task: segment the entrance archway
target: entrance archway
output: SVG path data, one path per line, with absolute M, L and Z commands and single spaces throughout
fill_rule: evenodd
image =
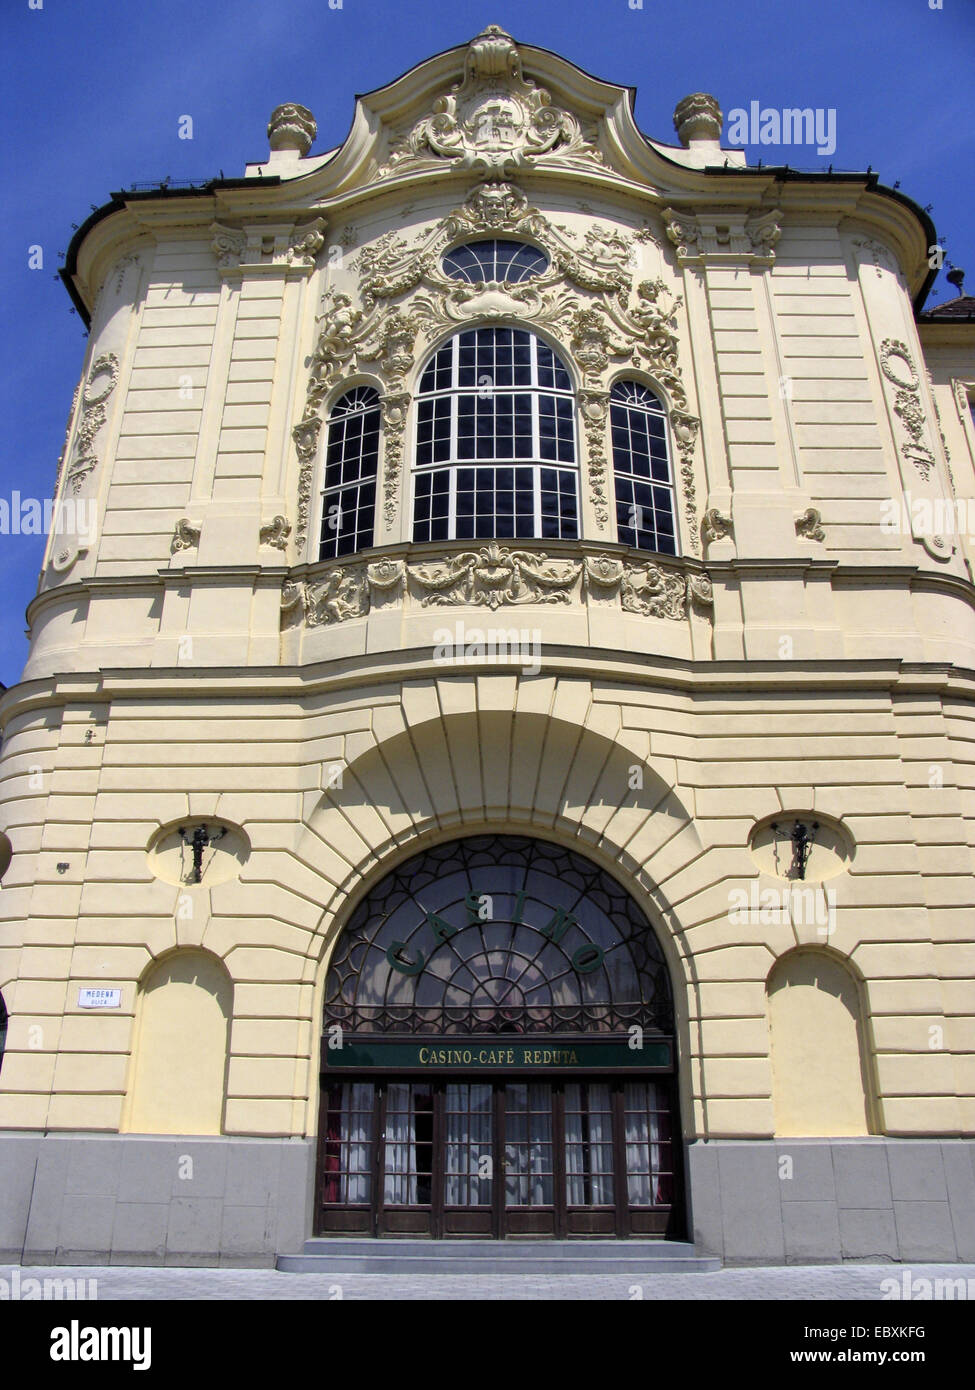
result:
M 321 1062 L 322 1089 L 316 1222 L 317 1234 L 460 1236 L 681 1236 L 684 1230 L 672 993 L 662 950 L 646 917 L 616 880 L 576 852 L 526 836 L 478 835 L 431 848 L 392 871 L 359 903 L 339 940 L 326 977 Z

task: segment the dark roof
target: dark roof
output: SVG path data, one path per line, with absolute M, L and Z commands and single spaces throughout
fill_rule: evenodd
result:
M 969 295 L 960 295 L 928 310 L 918 317 L 920 322 L 937 321 L 968 321 L 975 320 L 975 296 Z

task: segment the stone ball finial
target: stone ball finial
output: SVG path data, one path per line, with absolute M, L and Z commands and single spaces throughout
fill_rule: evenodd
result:
M 294 103 L 286 103 L 276 107 L 272 113 L 268 124 L 267 131 L 271 151 L 296 150 L 303 157 L 307 155 L 317 135 L 317 125 L 311 111 L 302 105 Z
M 692 141 L 702 140 L 720 142 L 723 114 L 717 101 L 712 95 L 705 93 L 692 93 L 679 102 L 675 109 L 673 119 L 678 136 L 683 146 L 688 147 Z
M 946 280 L 956 288 L 959 296 L 963 294 L 963 287 L 965 276 L 965 270 L 953 266 L 946 274 Z

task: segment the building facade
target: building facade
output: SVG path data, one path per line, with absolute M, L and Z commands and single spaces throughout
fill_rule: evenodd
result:
M 872 176 L 755 168 L 721 144 L 717 101 L 697 93 L 676 107 L 677 146 L 648 139 L 634 125 L 632 95 L 494 27 L 360 99 L 343 146 L 316 156 L 311 111 L 289 104 L 272 113 L 269 157 L 237 179 L 116 194 L 74 237 L 63 278 L 92 331 L 58 474 L 58 514 L 30 615 L 31 651 L 21 682 L 4 694 L 1 992 L 8 1023 L 0 1080 L 3 1252 L 29 1261 L 269 1262 L 313 1235 L 682 1238 L 731 1262 L 975 1258 L 975 948 L 972 922 L 975 617 L 970 512 L 975 512 L 975 331 L 969 315 L 923 315 L 934 233 L 926 214 Z

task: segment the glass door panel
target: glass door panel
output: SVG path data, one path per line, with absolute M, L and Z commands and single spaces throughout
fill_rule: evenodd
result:
M 494 1088 L 491 1083 L 447 1082 L 444 1089 L 444 1186 L 443 1217 L 445 1234 L 477 1234 L 490 1235 L 494 1233 L 494 1201 L 495 1191 Z
M 374 1187 L 375 1086 L 371 1083 L 337 1082 L 328 1085 L 323 1091 L 320 1163 L 320 1222 L 322 1229 L 365 1233 L 371 1231 Z
M 510 1083 L 504 1089 L 504 1198 L 506 1231 L 511 1234 L 552 1234 L 555 1229 L 555 1204 L 556 1180 L 553 1138 L 553 1099 L 551 1086 L 544 1083 Z
M 675 1195 L 670 1099 L 666 1085 L 653 1081 L 626 1082 L 623 1089 L 623 1127 L 628 1205 L 631 1226 L 635 1233 L 662 1233 L 667 1229 Z
M 612 1206 L 614 1202 L 613 1118 L 611 1089 L 609 1083 L 567 1083 L 565 1087 L 565 1131 L 567 1203 L 571 1206 Z
M 429 1233 L 433 1191 L 434 1131 L 434 1093 L 431 1083 L 391 1082 L 386 1089 L 384 1123 L 382 1212 L 381 1223 L 384 1230 L 393 1233 Z

